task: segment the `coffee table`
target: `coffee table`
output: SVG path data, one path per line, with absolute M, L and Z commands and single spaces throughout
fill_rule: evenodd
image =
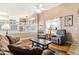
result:
M 36 39 L 30 39 L 32 42 L 32 47 L 35 46 L 39 47 L 43 49 L 48 49 L 48 45 L 52 43 L 52 41 L 43 39 L 39 39 L 35 38 Z

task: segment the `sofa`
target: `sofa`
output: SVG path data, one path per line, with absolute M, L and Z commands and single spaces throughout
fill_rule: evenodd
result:
M 63 45 L 65 43 L 66 39 L 66 30 L 62 29 L 60 29 L 56 31 L 56 35 L 51 36 L 51 41 L 54 43 L 59 45 Z
M 14 40 L 16 39 L 10 36 L 6 36 L 2 34 L 0 34 L 0 55 L 41 55 L 41 54 L 43 50 L 37 47 L 31 47 L 31 45 L 30 44 L 32 43 L 28 43 L 28 44 L 25 42 L 29 40 L 25 39 L 21 40 L 18 38 L 16 38 L 17 40 Z M 11 39 L 13 40 L 10 40 Z M 20 40 L 18 40 L 18 39 L 19 39 Z M 13 42 L 12 43 L 12 41 L 13 41 Z

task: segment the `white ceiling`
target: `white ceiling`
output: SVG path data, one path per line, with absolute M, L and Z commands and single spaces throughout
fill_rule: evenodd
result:
M 25 16 L 30 15 L 35 13 L 35 8 L 31 7 L 34 5 L 36 5 L 36 3 L 0 3 L 0 12 L 4 12 L 5 13 L 11 17 L 17 16 L 15 17 L 20 16 L 18 17 L 22 16 Z M 57 6 L 61 4 L 58 3 L 39 3 L 43 5 L 41 6 L 46 9 L 49 9 Z

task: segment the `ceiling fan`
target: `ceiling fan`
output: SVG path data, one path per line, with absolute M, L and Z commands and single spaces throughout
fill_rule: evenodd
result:
M 32 6 L 35 10 L 37 13 L 41 13 L 47 9 L 43 8 L 43 5 L 38 3 L 39 4 L 36 4 Z

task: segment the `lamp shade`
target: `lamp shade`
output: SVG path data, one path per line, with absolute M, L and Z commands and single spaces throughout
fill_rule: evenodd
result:
M 10 30 L 10 25 L 8 24 L 3 24 L 1 28 L 4 30 Z

